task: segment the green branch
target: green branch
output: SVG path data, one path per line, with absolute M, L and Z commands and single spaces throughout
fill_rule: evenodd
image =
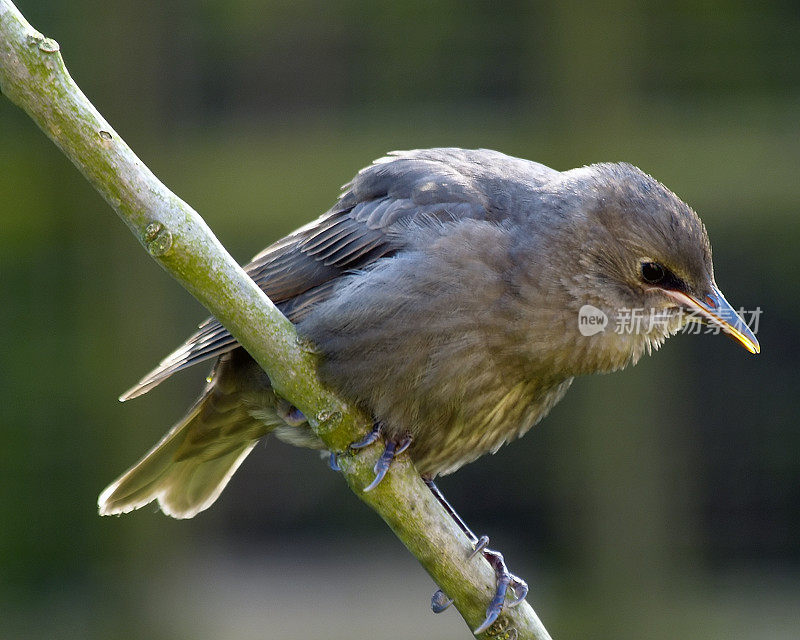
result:
M 342 451 L 365 432 L 370 420 L 323 387 L 317 378 L 315 356 L 298 338 L 294 328 L 225 250 L 199 215 L 158 180 L 82 93 L 65 68 L 57 43 L 34 30 L 9 0 L 0 0 L 0 89 L 12 102 L 21 107 L 81 172 L 123 220 L 155 260 L 207 308 L 266 370 L 276 391 L 302 410 L 315 431 L 331 450 Z M 494 571 L 480 555 L 468 561 L 471 545 L 421 480 L 406 455 L 400 456 L 383 482 L 375 490 L 365 494 L 362 490 L 372 478 L 372 467 L 378 455 L 376 446 L 356 456 L 341 456 L 342 473 L 355 494 L 381 516 L 454 603 L 471 629 L 479 626 L 495 587 Z M 506 609 L 484 637 L 551 640 L 532 608 L 524 601 L 518 608 Z

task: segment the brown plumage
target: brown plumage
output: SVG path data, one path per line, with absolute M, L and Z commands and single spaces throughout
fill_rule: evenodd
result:
M 383 425 L 386 438 L 413 437 L 409 452 L 419 471 L 428 477 L 448 473 L 528 431 L 563 396 L 575 375 L 619 369 L 657 346 L 684 324 L 688 308 L 719 324 L 753 351 L 757 342 L 716 289 L 707 232 L 694 212 L 664 186 L 629 164 L 601 164 L 563 172 L 487 150 L 433 149 L 395 153 L 360 171 L 328 213 L 261 252 L 245 269 L 320 352 L 322 378 L 345 398 L 359 404 Z M 323 448 L 302 418 L 272 392 L 268 378 L 218 322 L 212 319 L 122 398 L 136 397 L 185 367 L 214 357 L 218 359 L 204 394 L 187 416 L 136 466 L 105 490 L 99 500 L 101 514 L 124 513 L 156 499 L 167 514 L 188 518 L 211 505 L 255 442 L 269 433 L 300 446 Z M 613 330 L 625 309 L 641 309 L 662 319 L 630 334 Z M 579 331 L 579 312 L 587 304 L 607 314 L 607 330 L 588 336 Z

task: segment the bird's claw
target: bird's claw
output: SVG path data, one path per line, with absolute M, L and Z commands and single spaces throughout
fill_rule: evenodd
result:
M 372 429 L 362 439 L 352 443 L 349 445 L 348 449 L 353 450 L 358 450 L 366 447 L 377 441 L 381 433 L 381 423 L 375 423 Z M 341 454 L 343 453 L 331 451 L 328 462 L 329 466 L 332 470 L 337 472 L 342 471 L 338 461 Z
M 453 604 L 453 600 L 446 595 L 443 590 L 439 589 L 431 596 L 431 610 L 436 614 L 441 613 L 451 606 Z
M 394 458 L 403 452 L 410 446 L 412 439 L 410 436 L 406 436 L 399 440 L 387 440 L 385 447 L 383 452 L 375 464 L 374 468 L 375 476 L 371 483 L 362 490 L 365 492 L 369 492 L 379 485 L 387 473 Z M 360 440 L 349 445 L 349 450 L 360 450 L 374 443 L 380 438 L 382 431 L 382 423 L 376 422 L 371 431 Z M 338 456 L 332 453 L 329 463 L 332 468 L 338 469 Z
M 411 443 L 411 437 L 407 436 L 399 441 L 391 440 L 387 441 L 383 452 L 375 464 L 374 469 L 375 477 L 371 483 L 362 490 L 365 492 L 369 492 L 379 485 L 388 471 L 394 458 L 401 453 L 406 450 Z
M 497 584 L 494 596 L 487 608 L 485 621 L 472 632 L 477 635 L 487 630 L 498 618 L 502 610 L 509 588 L 514 592 L 515 598 L 507 604 L 508 608 L 517 606 L 524 600 L 528 592 L 528 586 L 526 582 L 517 576 L 509 572 L 505 564 L 502 554 L 486 547 L 488 540 L 487 536 L 483 536 L 474 543 L 476 548 L 470 556 L 471 557 L 480 552 L 489 562 L 495 571 L 497 578 Z
M 526 582 L 520 578 L 512 574 L 511 575 L 512 577 L 510 585 L 515 595 L 517 597 L 506 606 L 513 608 L 517 606 L 523 602 L 527 596 L 529 588 Z
M 510 608 L 517 606 L 524 600 L 528 593 L 528 585 L 519 577 L 509 572 L 501 553 L 488 548 L 489 540 L 488 536 L 478 536 L 470 529 L 443 495 L 436 485 L 431 477 L 423 476 L 423 480 L 448 514 L 452 517 L 454 522 L 468 538 L 472 543 L 473 549 L 468 555 L 468 560 L 480 553 L 487 560 L 495 572 L 497 582 L 494 596 L 486 609 L 486 617 L 482 624 L 473 631 L 475 635 L 485 632 L 495 623 L 501 612 L 510 587 L 515 597 L 506 605 Z M 436 613 L 445 609 L 450 603 L 446 603 L 447 597 L 440 589 L 432 596 L 432 608 Z
M 476 555 L 484 550 L 488 546 L 489 540 L 489 536 L 483 535 L 475 541 L 473 545 L 473 551 L 469 554 L 468 559 L 472 559 Z
M 516 607 L 526 598 L 529 588 L 525 581 L 508 571 L 501 553 L 487 548 L 489 537 L 484 535 L 475 540 L 473 550 L 468 557 L 471 558 L 480 553 L 487 559 L 495 571 L 497 579 L 497 584 L 494 597 L 489 604 L 486 611 L 486 617 L 481 625 L 474 630 L 473 634 L 478 635 L 488 630 L 498 618 L 504 605 L 508 608 Z M 431 608 L 434 613 L 441 613 L 454 603 L 440 588 L 433 595 L 431 599 Z M 506 604 L 505 602 L 509 589 L 513 592 L 515 598 Z
M 342 470 L 338 462 L 338 459 L 340 454 L 331 450 L 328 463 L 332 471 L 338 472 Z
M 364 436 L 361 440 L 354 442 L 349 445 L 350 449 L 356 450 L 364 448 L 372 444 L 377 441 L 381 434 L 382 426 L 380 422 L 376 422 L 371 431 Z

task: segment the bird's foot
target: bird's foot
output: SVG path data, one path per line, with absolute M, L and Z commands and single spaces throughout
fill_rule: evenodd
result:
M 485 632 L 498 618 L 502 610 L 509 587 L 513 592 L 515 597 L 506 607 L 514 607 L 520 604 L 525 598 L 528 592 L 528 586 L 524 580 L 509 572 L 505 564 L 502 554 L 487 547 L 489 540 L 488 536 L 482 536 L 475 541 L 473 550 L 468 557 L 471 558 L 480 553 L 487 559 L 495 571 L 497 579 L 497 584 L 495 594 L 486 611 L 486 617 L 483 623 L 473 631 L 475 635 Z M 440 588 L 433 595 L 431 599 L 431 608 L 434 613 L 441 613 L 454 603 Z
M 446 595 L 443 590 L 439 589 L 432 595 L 431 602 L 431 611 L 436 614 L 441 613 L 451 606 L 453 604 L 453 600 Z
M 472 541 L 473 549 L 467 558 L 470 559 L 479 553 L 485 557 L 495 571 L 497 582 L 494 596 L 486 610 L 486 617 L 484 622 L 473 632 L 477 635 L 489 629 L 498 618 L 502 609 L 510 587 L 514 595 L 514 599 L 508 603 L 507 607 L 514 607 L 520 604 L 525 598 L 528 592 L 528 587 L 524 580 L 509 572 L 502 555 L 498 552 L 488 548 L 489 538 L 485 536 L 476 536 L 447 500 L 438 488 L 431 477 L 422 475 L 422 478 L 433 494 L 463 533 Z M 432 597 L 431 606 L 434 613 L 440 613 L 453 603 L 442 590 L 438 590 Z
M 385 446 L 384 451 L 375 464 L 373 469 L 376 475 L 372 482 L 362 490 L 365 492 L 369 492 L 379 485 L 388 471 L 395 457 L 403 452 L 410 446 L 412 439 L 410 436 L 405 436 L 398 440 L 387 440 Z
M 412 442 L 411 436 L 405 436 L 399 439 L 387 440 L 383 452 L 374 467 L 375 477 L 371 483 L 362 490 L 366 492 L 373 490 L 382 481 L 389 469 L 394 458 L 406 450 Z M 379 440 L 382 430 L 382 425 L 378 421 L 364 438 L 349 445 L 349 449 L 355 451 L 365 448 Z M 342 453 L 331 451 L 329 458 L 329 467 L 335 471 L 340 471 L 339 458 Z
M 485 557 L 495 571 L 497 582 L 495 594 L 488 606 L 486 612 L 486 617 L 483 623 L 472 632 L 477 635 L 484 632 L 494 623 L 501 613 L 509 588 L 513 591 L 514 599 L 505 606 L 510 608 L 519 605 L 525 598 L 528 592 L 528 586 L 526 582 L 517 576 L 509 572 L 501 553 L 487 547 L 489 540 L 488 536 L 482 536 L 474 542 L 474 548 L 469 557 L 473 557 L 479 553 Z
M 351 450 L 358 450 L 366 447 L 378 440 L 381 432 L 381 423 L 375 423 L 371 431 L 367 433 L 365 437 L 360 440 L 350 444 L 348 448 Z M 343 452 L 330 451 L 328 465 L 334 471 L 338 472 L 342 469 L 339 464 L 339 457 L 345 453 Z

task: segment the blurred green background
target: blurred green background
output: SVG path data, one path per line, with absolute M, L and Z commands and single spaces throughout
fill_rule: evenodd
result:
M 440 486 L 477 532 L 486 533 L 531 586 L 530 598 L 555 639 L 796 639 L 800 631 L 800 417 L 797 259 L 800 189 L 800 9 L 792 2 L 467 2 L 316 0 L 106 2 L 19 0 L 18 6 L 36 28 L 59 41 L 68 67 L 81 88 L 159 177 L 200 212 L 237 259 L 245 261 L 262 247 L 327 209 L 353 172 L 389 150 L 445 145 L 494 148 L 563 169 L 598 161 L 630 161 L 656 176 L 697 209 L 713 238 L 717 281 L 733 305 L 763 309 L 758 335 L 764 352 L 756 358 L 721 336 L 678 336 L 631 371 L 579 380 L 550 417 L 522 440 L 442 480 Z M 115 398 L 183 340 L 206 313 L 152 261 L 80 175 L 16 107 L 0 102 L 0 638 L 196 639 L 466 637 L 464 625 L 453 610 L 437 617 L 427 610 L 432 583 L 386 528 L 315 455 L 272 441 L 252 454 L 213 508 L 190 521 L 174 521 L 149 508 L 121 518 L 98 518 L 96 495 L 152 445 L 192 401 L 207 370 L 187 371 L 141 399 L 121 406 Z

